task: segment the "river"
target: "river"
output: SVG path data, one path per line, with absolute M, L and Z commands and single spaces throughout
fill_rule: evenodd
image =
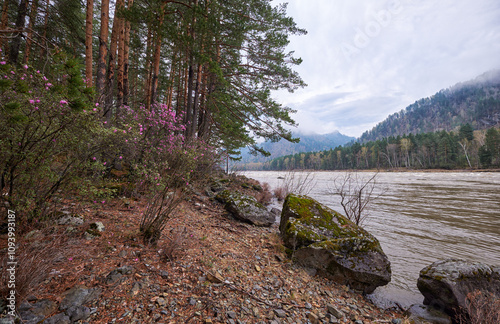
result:
M 376 175 L 375 195 L 382 194 L 379 198 L 372 200 L 369 212 L 362 226 L 378 238 L 391 263 L 392 273 L 391 283 L 386 286 L 377 288 L 372 298 L 378 306 L 390 306 L 392 301 L 396 301 L 405 308 L 416 303 L 422 303 L 423 299 L 416 286 L 420 270 L 438 259 L 457 258 L 482 262 L 492 265 L 500 265 L 500 173 L 488 172 L 381 172 Z M 332 182 L 335 177 L 343 177 L 345 173 L 340 172 L 313 172 L 314 179 L 308 195 L 344 215 L 339 196 L 331 194 Z M 288 177 L 286 172 L 251 171 L 242 173 L 247 177 L 269 183 L 271 190 L 284 184 L 280 177 Z M 361 172 L 357 175 L 366 179 L 374 173 Z M 294 179 L 305 178 L 305 173 L 297 172 Z

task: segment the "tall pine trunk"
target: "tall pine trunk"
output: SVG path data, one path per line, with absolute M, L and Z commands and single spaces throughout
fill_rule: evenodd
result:
M 161 8 L 159 20 L 159 24 L 158 28 L 156 32 L 155 49 L 153 60 L 153 71 L 151 89 L 151 104 L 155 104 L 157 100 L 158 90 L 158 81 L 160 66 L 160 56 L 161 52 L 162 36 L 161 29 L 163 25 L 165 13 L 165 3 L 162 3 Z
M 85 53 L 85 66 L 86 86 L 90 88 L 93 82 L 93 50 L 92 46 L 93 26 L 93 0 L 87 0 L 86 20 Z
M 30 18 L 28 26 L 27 36 L 26 43 L 26 47 L 24 55 L 23 62 L 26 65 L 29 61 L 31 50 L 32 41 L 34 24 L 37 14 L 38 4 L 38 0 L 33 0 L 32 5 L 30 11 Z
M 125 40 L 125 23 L 124 19 L 120 18 L 120 25 L 118 37 L 118 47 L 117 66 L 116 71 L 117 69 L 117 97 L 116 106 L 117 112 L 123 103 L 124 85 L 123 86 L 124 78 L 124 62 Z
M 151 87 L 152 83 L 152 66 L 151 62 L 152 42 L 152 26 L 150 22 L 148 25 L 148 30 L 146 44 L 146 51 L 145 66 L 146 76 L 144 85 L 146 97 L 145 96 L 146 108 L 149 111 L 151 107 L 151 97 L 152 91 Z
M 128 21 L 126 21 L 125 24 L 124 50 L 124 65 L 123 88 L 123 104 L 128 106 L 129 88 L 129 65 L 130 41 L 131 23 Z M 127 5 L 130 10 L 133 5 L 133 0 L 129 0 Z
M 114 86 L 115 74 L 115 65 L 118 43 L 118 37 L 120 32 L 121 24 L 121 20 L 118 16 L 118 12 L 123 8 L 123 0 L 117 0 L 115 10 L 115 16 L 112 29 L 111 36 L 110 49 L 108 59 L 108 66 L 106 80 L 106 85 L 105 116 L 109 126 L 110 124 L 113 113 L 112 107 L 113 99 Z
M 2 14 L 0 23 L 0 27 L 3 31 L 4 30 L 7 28 L 8 22 L 8 12 L 9 0 L 4 0 L 2 7 Z M 3 46 L 4 40 L 4 38 L 0 38 L 0 49 L 4 50 Z
M 16 37 L 12 41 L 9 55 L 9 59 L 12 64 L 17 64 L 18 62 L 20 48 L 22 35 L 22 31 L 24 31 L 25 23 L 25 19 L 27 14 L 28 0 L 22 0 L 21 1 L 18 7 L 18 11 L 16 20 L 15 29 L 20 31 Z
M 106 72 L 106 60 L 108 52 L 109 21 L 109 0 L 102 0 L 101 5 L 101 22 L 99 38 L 99 46 L 98 63 L 96 81 L 96 87 L 97 99 L 100 104 L 104 103 L 105 84 Z

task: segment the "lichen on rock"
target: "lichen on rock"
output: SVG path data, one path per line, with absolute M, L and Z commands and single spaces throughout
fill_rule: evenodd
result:
M 457 259 L 448 259 L 444 260 L 439 260 L 424 268 L 420 272 L 419 278 L 417 282 L 417 287 L 425 298 L 423 304 L 430 305 L 444 311 L 453 317 L 458 312 L 467 311 L 467 295 L 477 291 L 488 294 L 496 298 L 500 298 L 500 267 L 495 267 L 481 263 Z
M 216 199 L 224 204 L 225 208 L 237 219 L 258 226 L 270 226 L 274 223 L 276 219 L 275 215 L 268 211 L 266 207 L 259 203 L 257 201 L 254 197 L 242 194 L 238 192 L 232 192 L 228 190 L 225 190 L 216 195 Z
M 384 285 L 390 282 L 391 274 L 390 263 L 383 251 L 378 240 L 372 235 L 340 214 L 309 197 L 291 194 L 286 197 L 281 215 L 280 230 L 285 246 L 294 250 L 294 257 L 297 262 L 316 269 L 318 273 L 331 278 L 344 284 L 349 284 L 353 289 L 361 290 L 365 293 L 371 293 L 376 287 Z

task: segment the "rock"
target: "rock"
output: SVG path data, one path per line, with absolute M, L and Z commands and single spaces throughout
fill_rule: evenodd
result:
M 165 307 L 167 305 L 167 301 L 162 297 L 160 297 L 156 300 L 156 304 L 157 303 L 159 307 Z
M 319 317 L 315 314 L 311 312 L 312 313 L 308 313 L 307 317 L 308 319 L 311 323 L 312 324 L 319 324 Z
M 63 313 L 59 313 L 59 314 L 54 315 L 47 319 L 42 323 L 46 324 L 70 324 L 72 323 L 70 317 Z
M 83 224 L 84 222 L 84 218 L 78 215 L 74 216 L 67 214 L 63 212 L 64 214 L 65 215 L 58 219 L 58 225 L 65 225 L 78 226 Z
M 366 294 L 372 293 L 376 287 L 385 285 L 391 281 L 391 273 L 390 262 L 382 249 L 378 240 L 372 235 L 343 216 L 309 197 L 290 194 L 285 199 L 279 228 L 286 247 L 295 250 L 294 259 L 305 267 L 316 269 L 320 275 L 325 276 L 345 285 L 350 285 L 353 289 L 360 290 Z
M 105 230 L 105 225 L 104 227 L 103 223 L 98 221 L 99 222 L 94 222 L 90 224 L 90 229 L 95 231 L 102 232 Z
M 224 190 L 217 195 L 216 199 L 224 204 L 226 209 L 237 219 L 258 226 L 264 226 L 268 227 L 274 224 L 276 217 L 268 211 L 266 207 L 261 204 L 253 197 L 236 192 L 232 192 L 228 190 Z
M 284 310 L 280 309 L 275 309 L 274 311 L 275 315 L 279 318 L 285 318 L 286 316 L 286 312 Z
M 280 216 L 281 212 L 281 210 L 277 208 L 273 207 L 274 208 L 271 208 L 270 212 L 276 216 Z
M 132 266 L 125 265 L 127 266 L 123 266 L 111 271 L 106 277 L 106 284 L 112 284 L 116 282 L 124 275 L 131 274 L 133 270 Z
M 67 317 L 68 315 L 72 323 L 80 320 L 85 320 L 90 317 L 90 309 L 87 307 L 80 305 L 76 305 L 68 308 L 66 311 Z
M 467 295 L 477 291 L 490 295 L 494 298 L 500 298 L 500 267 L 495 267 L 477 262 L 472 262 L 456 259 L 438 260 L 421 270 L 417 284 L 418 288 L 424 297 L 424 304 L 429 305 L 445 312 L 453 317 L 461 308 L 467 313 L 466 309 L 467 307 L 466 303 Z
M 63 294 L 64 299 L 61 302 L 58 309 L 62 311 L 70 308 L 74 306 L 81 306 L 96 299 L 100 296 L 101 290 L 100 288 L 91 288 L 87 289 L 86 287 L 82 286 L 76 286 Z
M 338 319 L 342 319 L 344 317 L 344 313 L 333 305 L 331 304 L 327 304 L 327 309 L 328 313 L 334 316 Z
M 37 302 L 33 304 L 26 302 L 22 303 L 19 307 L 19 314 L 23 321 L 27 323 L 37 323 L 42 320 L 47 316 L 54 312 L 57 308 L 56 303 L 50 300 L 44 299 Z
M 424 323 L 429 322 L 427 323 L 442 324 L 451 324 L 452 322 L 449 316 L 441 311 L 431 307 L 423 305 L 418 304 L 410 305 L 410 308 L 406 311 L 409 316 L 408 319 L 416 323 Z M 399 323 L 395 323 L 395 320 L 392 320 L 393 324 L 401 324 L 401 320 Z
M 235 319 L 237 317 L 236 312 L 232 311 L 228 311 L 227 314 L 228 317 L 232 319 Z
M 164 270 L 160 270 L 160 272 L 159 272 L 161 277 L 164 279 L 168 279 L 169 278 L 169 274 L 168 272 Z

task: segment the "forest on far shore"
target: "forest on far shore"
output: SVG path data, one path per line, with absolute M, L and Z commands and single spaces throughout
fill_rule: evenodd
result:
M 474 130 L 470 124 L 465 124 L 458 129 L 450 132 L 442 131 L 413 135 L 393 136 L 379 140 L 362 143 L 356 142 L 350 145 L 337 147 L 326 151 L 302 153 L 280 157 L 264 163 L 245 164 L 244 169 L 249 170 L 281 170 L 300 169 L 323 170 L 370 169 L 393 169 L 397 168 L 420 169 L 434 169 L 495 168 L 500 167 L 500 133 L 498 129 L 493 127 L 486 130 Z

